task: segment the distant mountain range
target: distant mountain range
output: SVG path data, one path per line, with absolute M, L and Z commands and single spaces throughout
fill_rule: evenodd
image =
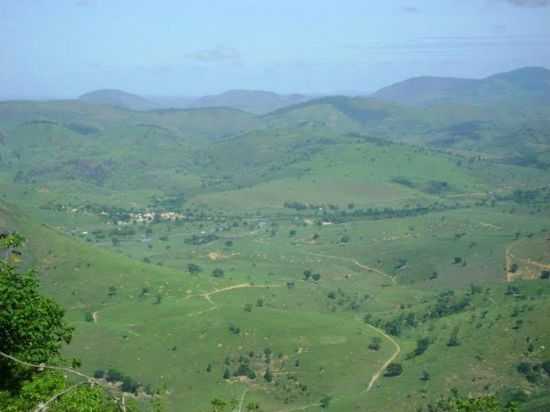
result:
M 374 93 L 371 97 L 381 100 L 407 105 L 431 105 L 443 103 L 474 104 L 510 103 L 527 100 L 531 102 L 539 101 L 545 103 L 550 103 L 550 70 L 540 67 L 526 67 L 512 71 L 498 74 L 482 79 L 472 79 L 433 77 L 419 77 L 406 80 L 384 88 Z
M 281 95 L 268 91 L 246 90 L 231 90 L 220 94 L 201 97 L 190 104 L 190 107 L 198 108 L 211 107 L 230 107 L 258 114 L 263 114 L 288 106 L 305 102 L 312 98 L 301 94 Z
M 521 104 L 526 103 L 550 104 L 550 70 L 540 67 L 526 67 L 508 72 L 496 74 L 482 79 L 472 79 L 437 77 L 415 77 L 383 88 L 368 97 L 378 100 L 411 106 L 428 106 L 444 104 L 489 105 L 499 103 Z M 182 109 L 216 107 L 223 107 L 237 109 L 256 114 L 266 114 L 280 109 L 302 104 L 315 100 L 314 96 L 297 94 L 283 95 L 267 91 L 253 90 L 232 90 L 219 94 L 200 97 L 145 97 L 114 89 L 104 89 L 90 92 L 80 96 L 79 100 L 87 103 L 108 105 L 139 111 L 156 109 L 177 108 Z
M 90 92 L 80 96 L 79 100 L 87 103 L 109 105 L 122 108 L 141 111 L 146 110 L 172 108 L 183 109 L 202 108 L 221 107 L 237 109 L 256 114 L 264 114 L 278 109 L 307 101 L 313 97 L 298 94 L 282 95 L 267 91 L 251 90 L 232 90 L 219 94 L 200 97 L 143 97 L 120 90 L 112 89 L 104 89 Z

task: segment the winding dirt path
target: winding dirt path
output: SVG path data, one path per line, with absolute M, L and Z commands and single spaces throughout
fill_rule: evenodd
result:
M 328 255 L 308 252 L 307 255 L 315 256 L 324 258 L 335 259 L 350 262 L 362 269 L 368 272 L 373 272 L 378 274 L 389 279 L 394 285 L 397 284 L 395 277 L 387 273 L 375 268 L 360 263 L 357 259 L 353 258 L 349 258 L 338 256 Z
M 538 275 L 532 270 L 528 270 L 534 267 L 543 270 L 550 270 L 550 264 L 546 264 L 541 262 L 532 260 L 529 258 L 522 258 L 515 256 L 512 252 L 512 248 L 515 244 L 513 243 L 506 247 L 505 252 L 505 281 L 510 282 L 517 278 L 527 279 L 525 280 L 535 279 Z M 512 269 L 513 262 L 514 260 L 523 262 L 528 267 L 524 267 L 522 272 L 518 267 L 515 272 Z M 519 241 L 514 242 L 516 243 Z
M 534 261 L 528 258 L 527 259 L 523 258 L 521 258 L 519 259 L 529 265 L 532 265 L 541 269 L 550 269 L 550 264 L 546 264 L 536 261 Z
M 247 283 L 240 284 L 234 285 L 219 289 L 216 289 L 212 291 L 188 296 L 184 299 L 189 299 L 195 297 L 201 297 L 208 301 L 212 306 L 208 309 L 188 314 L 189 317 L 200 315 L 209 312 L 216 310 L 218 307 L 216 303 L 212 300 L 211 296 L 217 294 L 233 290 L 245 288 L 274 288 L 283 286 L 278 284 L 268 285 L 255 285 Z
M 241 398 L 239 404 L 238 412 L 242 412 L 243 408 L 244 402 L 245 397 L 248 391 L 248 387 L 247 389 L 246 387 L 241 396 Z
M 314 403 L 306 405 L 305 405 L 288 409 L 285 409 L 279 410 L 276 412 L 290 412 L 303 411 L 313 407 L 318 407 L 322 404 L 318 403 Z
M 389 365 L 391 363 L 400 355 L 401 349 L 400 345 L 390 336 L 380 329 L 370 324 L 366 325 L 375 331 L 393 344 L 395 348 L 395 352 L 392 355 L 383 365 L 372 377 L 365 391 L 365 392 L 369 392 L 373 386 L 383 373 Z

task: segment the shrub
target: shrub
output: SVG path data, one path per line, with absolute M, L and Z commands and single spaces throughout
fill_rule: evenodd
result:
M 187 266 L 188 272 L 192 274 L 197 274 L 201 272 L 202 272 L 202 268 L 198 265 L 193 263 L 189 263 Z
M 384 376 L 387 377 L 395 377 L 401 375 L 403 371 L 403 366 L 399 363 L 390 363 L 384 372 Z
M 460 340 L 459 342 L 458 336 L 459 328 L 457 327 L 456 326 L 453 330 L 447 343 L 447 346 L 451 347 L 455 347 L 460 345 Z
M 212 271 L 212 275 L 217 278 L 221 278 L 224 277 L 224 270 L 220 268 L 216 268 Z
M 378 337 L 373 337 L 371 341 L 368 346 L 369 350 L 378 351 L 381 347 L 381 339 Z
M 99 369 L 95 371 L 93 377 L 96 379 L 100 379 L 104 378 L 105 374 L 105 371 L 100 369 Z

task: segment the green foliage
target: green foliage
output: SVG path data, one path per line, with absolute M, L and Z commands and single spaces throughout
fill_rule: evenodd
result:
M 16 357 L 22 360 L 34 363 L 46 362 L 53 357 L 58 355 L 62 345 L 71 341 L 73 329 L 67 325 L 63 318 L 64 310 L 54 301 L 41 295 L 39 289 L 39 284 L 34 271 L 20 272 L 13 265 L 6 261 L 0 261 L 0 351 Z M 2 242 L 9 247 L 16 247 L 21 244 L 21 237 L 9 236 Z M 0 367 L 4 369 L 8 366 L 4 360 L 0 360 Z
M 273 380 L 273 375 L 270 369 L 268 368 L 264 374 L 264 378 L 267 383 L 271 383 Z
M 459 330 L 460 330 L 458 326 L 456 326 L 452 331 L 448 341 L 447 344 L 447 346 L 451 347 L 455 347 L 460 345 L 461 342 L 460 341 L 458 337 Z
M 395 377 L 401 375 L 403 371 L 403 368 L 401 364 L 392 362 L 388 366 L 384 372 L 384 376 L 387 377 Z
M 426 409 L 427 412 L 517 412 L 518 410 L 515 406 L 511 405 L 506 407 L 501 405 L 495 396 L 484 396 L 486 397 L 472 398 L 460 398 L 454 397 L 440 400 L 437 403 L 428 405 Z
M 412 358 L 419 356 L 425 353 L 429 347 L 432 342 L 430 338 L 428 337 L 424 337 L 422 338 L 417 340 L 417 345 L 413 352 L 411 353 L 407 356 L 409 359 Z
M 67 390 L 73 386 L 62 374 L 55 372 L 44 372 L 33 375 L 30 379 L 23 382 L 16 396 L 6 396 L 6 393 L 0 392 L 0 403 L 3 412 L 17 412 L 34 410 L 41 403 L 45 403 L 55 395 Z M 69 391 L 49 405 L 48 411 L 55 412 L 73 412 L 78 411 L 101 412 L 119 412 L 119 408 L 101 387 L 91 387 L 88 385 L 81 385 Z M 127 412 L 137 411 L 137 407 L 130 405 L 127 406 Z
M 238 405 L 238 401 L 234 400 L 228 401 L 223 400 L 219 398 L 214 398 L 216 399 L 211 400 L 210 404 L 211 406 L 210 412 L 228 412 L 233 411 L 236 406 Z
M 377 351 L 380 350 L 381 346 L 381 338 L 376 336 L 371 339 L 371 341 L 368 346 L 369 350 Z
M 326 409 L 328 409 L 330 405 L 332 398 L 332 397 L 327 395 L 322 398 L 321 397 L 320 404 L 321 408 Z
M 187 269 L 190 274 L 197 274 L 201 272 L 202 272 L 202 268 L 198 265 L 193 263 L 189 263 L 187 266 Z
M 62 344 L 70 342 L 73 329 L 65 324 L 63 309 L 54 301 L 41 295 L 35 273 L 31 271 L 21 273 L 7 260 L 0 260 L 0 351 L 21 361 L 37 364 L 43 364 L 57 360 Z M 86 380 L 76 384 L 71 382 L 61 373 L 47 368 L 43 371 L 0 356 L 0 404 L 2 411 L 9 412 L 35 410 L 39 405 L 48 403 L 48 411 L 59 412 L 87 411 L 92 412 L 118 412 L 118 407 L 101 387 L 91 387 Z M 0 251 L 20 247 L 24 241 L 20 235 L 0 235 Z M 138 410 L 130 402 L 125 409 L 129 412 Z M 80 362 L 73 359 L 73 368 L 80 366 Z M 101 374 L 96 370 L 96 378 Z

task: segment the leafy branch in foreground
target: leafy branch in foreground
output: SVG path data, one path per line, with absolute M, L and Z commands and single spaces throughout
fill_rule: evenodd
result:
M 21 254 L 18 250 L 24 243 L 24 239 L 19 234 L 0 234 L 0 314 L 0 409 L 4 412 L 29 411 L 38 412 L 44 411 L 57 412 L 82 411 L 99 412 L 129 412 L 137 410 L 131 403 L 127 404 L 124 393 L 120 398 L 109 393 L 99 381 L 73 369 L 55 365 L 60 361 L 60 352 L 62 345 L 70 342 L 73 330 L 64 320 L 64 311 L 60 305 L 39 293 L 39 284 L 33 271 L 19 272 L 16 263 Z M 71 375 L 74 380 L 68 381 L 67 374 Z

